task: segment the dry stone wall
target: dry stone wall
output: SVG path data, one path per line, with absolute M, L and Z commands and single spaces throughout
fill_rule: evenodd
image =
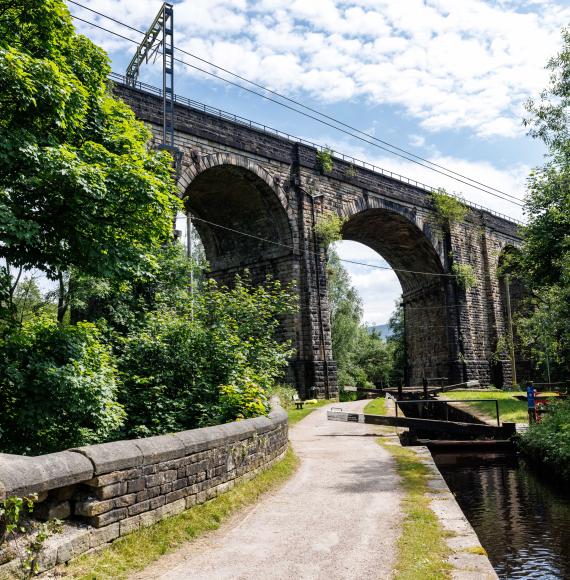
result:
M 26 496 L 36 492 L 39 501 L 33 514 L 39 519 L 59 518 L 69 522 L 62 540 L 56 536 L 41 560 L 44 569 L 66 561 L 81 553 L 204 502 L 228 491 L 241 481 L 247 480 L 266 469 L 285 454 L 288 444 L 287 413 L 276 406 L 269 417 L 261 417 L 228 424 L 142 439 L 120 441 L 84 447 L 36 457 L 29 457 L 0 454 L 0 499 L 13 495 Z M 6 563 L 6 570 L 15 563 Z M 0 565 L 0 578 L 4 569 Z

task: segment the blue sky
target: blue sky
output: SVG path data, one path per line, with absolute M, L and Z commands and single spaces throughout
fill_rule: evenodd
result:
M 545 64 L 560 48 L 560 28 L 570 23 L 570 2 L 543 0 L 288 0 L 182 0 L 175 3 L 175 44 L 190 52 L 291 97 L 391 143 L 520 198 L 524 196 L 525 179 L 531 167 L 541 164 L 543 147 L 526 137 L 521 123 L 525 100 L 538 94 L 549 82 Z M 521 209 L 358 141 L 182 65 L 176 68 L 175 92 L 322 144 L 423 182 L 462 194 L 466 199 L 517 218 L 523 218 Z M 364 301 L 364 320 L 383 324 L 388 318 L 400 289 L 394 273 L 351 266 L 351 276 Z M 149 26 L 162 2 L 151 0 L 78 0 L 84 5 L 143 30 Z M 76 20 L 77 29 L 108 50 L 115 72 L 123 73 L 135 46 Z M 381 264 L 381 258 L 360 244 L 344 242 L 337 248 L 343 257 Z M 71 13 L 138 40 L 138 34 L 69 3 Z M 156 69 L 150 66 L 142 72 L 140 80 L 156 85 L 160 82 Z M 180 53 L 182 59 L 204 68 L 213 69 Z

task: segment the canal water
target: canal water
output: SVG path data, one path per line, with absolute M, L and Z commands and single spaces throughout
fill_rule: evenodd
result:
M 470 456 L 433 453 L 434 460 L 467 518 L 476 532 L 499 578 L 564 579 L 570 579 L 570 486 L 562 486 L 547 480 L 520 460 L 513 456 Z

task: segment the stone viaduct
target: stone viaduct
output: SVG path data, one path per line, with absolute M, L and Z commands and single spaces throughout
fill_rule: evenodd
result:
M 502 385 L 510 380 L 510 365 L 506 354 L 499 349 L 506 331 L 505 299 L 497 269 L 502 251 L 520 243 L 517 225 L 507 218 L 472 206 L 464 222 L 445 227 L 435 210 L 428 188 L 357 161 L 333 156 L 333 170 L 324 175 L 317 165 L 317 147 L 289 136 L 177 96 L 175 110 L 175 144 L 183 153 L 178 182 L 180 191 L 201 238 L 214 276 L 227 282 L 236 273 L 248 268 L 254 280 L 262 280 L 269 273 L 286 282 L 296 280 L 300 304 L 299 314 L 283 322 L 283 334 L 294 341 L 298 354 L 291 363 L 289 379 L 303 396 L 331 396 L 337 393 L 336 365 L 332 357 L 330 317 L 327 292 L 325 251 L 319 247 L 313 224 L 331 211 L 347 219 L 343 229 L 343 239 L 358 241 L 377 251 L 396 271 L 403 290 L 407 360 L 406 383 L 421 384 L 422 377 L 448 377 L 449 384 L 477 378 L 484 384 Z M 147 85 L 129 88 L 117 77 L 113 92 L 131 106 L 138 118 L 150 125 L 158 137 L 162 128 L 162 100 L 159 90 Z M 465 291 L 451 274 L 452 263 L 471 265 L 477 278 L 477 284 Z

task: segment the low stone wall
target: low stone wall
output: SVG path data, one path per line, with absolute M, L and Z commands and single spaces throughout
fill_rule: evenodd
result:
M 0 454 L 0 499 L 13 495 L 21 496 L 37 493 L 40 500 L 33 514 L 40 519 L 60 518 L 68 520 L 75 532 L 66 531 L 65 538 L 59 542 L 55 536 L 42 560 L 43 569 L 62 563 L 81 553 L 215 497 L 231 489 L 237 482 L 251 478 L 268 467 L 286 452 L 288 443 L 287 414 L 279 407 L 275 407 L 269 417 L 261 417 L 228 424 L 142 439 L 120 441 L 84 447 L 36 457 L 29 457 Z M 4 567 L 0 565 L 0 577 Z

